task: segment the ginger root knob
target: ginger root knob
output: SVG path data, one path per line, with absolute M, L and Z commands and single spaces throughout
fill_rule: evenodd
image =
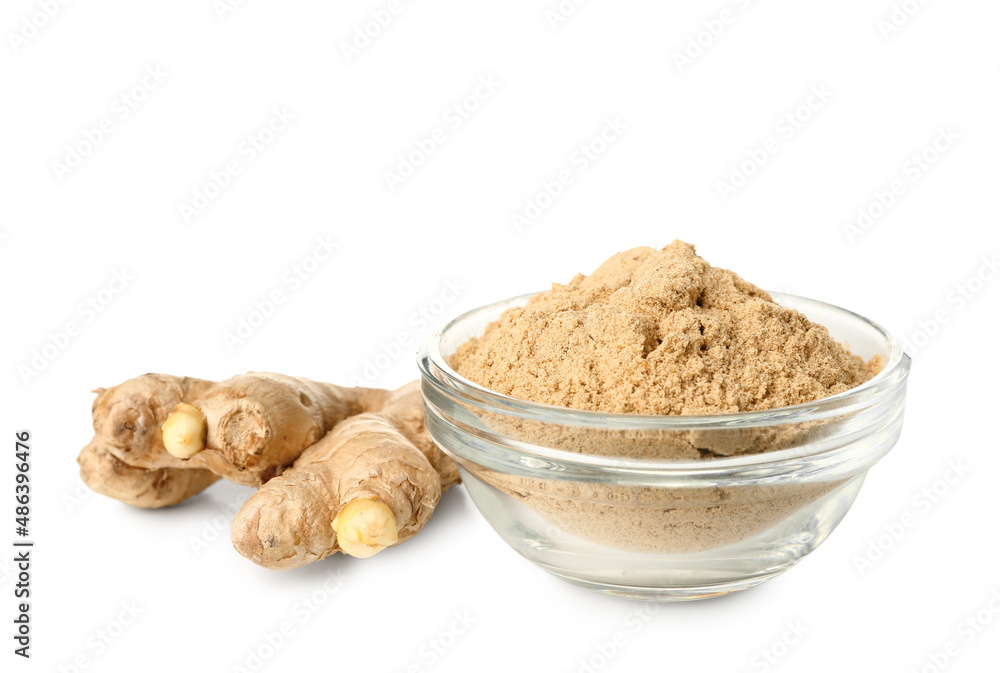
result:
M 204 449 L 206 430 L 206 424 L 204 416 L 198 408 L 190 404 L 180 403 L 162 424 L 163 444 L 168 453 L 180 459 L 187 459 Z
M 333 520 L 332 526 L 337 535 L 337 543 L 341 550 L 350 555 L 359 558 L 368 558 L 399 541 L 396 520 L 391 510 L 385 503 L 369 499 L 359 499 L 353 501 L 344 507 Z

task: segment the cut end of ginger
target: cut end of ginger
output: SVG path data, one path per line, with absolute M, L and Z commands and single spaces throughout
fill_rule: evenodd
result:
M 341 550 L 350 555 L 359 558 L 368 558 L 393 545 L 399 540 L 396 521 L 391 509 L 384 503 L 369 499 L 357 499 L 345 506 L 333 521 L 332 525 L 337 534 L 337 543 Z

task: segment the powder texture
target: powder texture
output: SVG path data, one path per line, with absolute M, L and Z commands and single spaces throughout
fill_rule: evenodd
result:
M 818 400 L 860 385 L 881 370 L 881 356 L 866 362 L 832 339 L 826 328 L 779 304 L 764 291 L 724 269 L 710 267 L 689 244 L 676 241 L 661 250 L 639 248 L 614 255 L 591 274 L 532 297 L 525 307 L 509 309 L 479 337 L 461 345 L 449 362 L 459 374 L 490 389 L 524 400 L 583 410 L 652 415 L 706 415 L 770 409 Z M 688 554 L 728 547 L 733 560 L 780 552 L 788 539 L 798 539 L 832 498 L 853 498 L 863 476 L 765 486 L 754 481 L 722 487 L 700 484 L 657 487 L 506 474 L 460 459 L 469 489 L 480 483 L 530 509 L 544 522 L 534 534 L 557 547 L 570 553 L 578 540 L 629 553 Z M 778 450 L 841 436 L 850 417 L 709 429 L 636 429 L 584 426 L 476 410 L 485 431 L 542 446 L 580 453 L 660 460 L 705 460 Z M 594 552 L 577 550 L 584 558 Z
M 768 294 L 728 270 L 710 266 L 690 244 L 676 241 L 661 250 L 638 248 L 614 255 L 589 276 L 579 275 L 565 285 L 554 284 L 551 290 L 534 296 L 526 306 L 508 310 L 479 337 L 462 345 L 450 362 L 459 374 L 488 388 L 524 400 L 584 410 L 655 415 L 701 415 L 770 409 L 813 401 L 853 388 L 874 376 L 882 366 L 878 356 L 867 363 L 831 338 L 826 328 L 810 321 L 801 312 L 776 304 Z
M 776 546 L 772 540 L 782 538 L 790 530 L 797 535 L 802 519 L 809 520 L 824 501 L 824 496 L 835 493 L 852 498 L 861 484 L 862 478 L 830 482 L 727 488 L 675 488 L 627 487 L 605 484 L 525 478 L 465 464 L 471 475 L 530 509 L 543 520 L 542 536 L 558 529 L 562 541 L 571 536 L 617 550 L 679 554 L 696 553 L 728 546 L 771 531 L 770 540 L 761 541 L 760 547 Z M 530 526 L 529 517 L 525 517 L 521 526 Z M 782 523 L 788 524 L 788 530 L 781 531 Z

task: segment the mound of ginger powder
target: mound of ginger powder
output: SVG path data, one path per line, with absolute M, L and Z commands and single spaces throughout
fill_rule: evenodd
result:
M 588 276 L 581 275 L 531 298 L 525 306 L 508 309 L 478 337 L 459 346 L 449 363 L 462 376 L 492 390 L 524 400 L 580 410 L 649 415 L 706 415 L 765 410 L 815 401 L 854 388 L 878 374 L 883 362 L 879 355 L 866 362 L 831 337 L 826 328 L 793 309 L 776 304 L 769 294 L 728 270 L 710 266 L 689 243 L 675 241 L 662 249 L 638 248 L 616 254 Z M 522 502 L 548 521 L 590 541 L 621 548 L 649 551 L 692 552 L 735 543 L 769 528 L 839 486 L 842 482 L 725 488 L 658 488 L 532 479 L 466 465 L 478 477 Z M 595 431 L 485 414 L 482 421 L 498 432 L 535 444 L 584 453 L 670 460 L 706 459 L 769 451 L 795 446 L 823 435 L 824 422 L 723 431 Z

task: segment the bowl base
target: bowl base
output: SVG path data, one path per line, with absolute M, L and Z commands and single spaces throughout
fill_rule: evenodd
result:
M 733 581 L 697 586 L 656 587 L 620 585 L 582 579 L 560 573 L 549 568 L 544 568 L 547 572 L 574 585 L 596 592 L 632 599 L 662 602 L 680 602 L 713 598 L 753 588 L 781 574 L 794 563 L 770 573 Z

